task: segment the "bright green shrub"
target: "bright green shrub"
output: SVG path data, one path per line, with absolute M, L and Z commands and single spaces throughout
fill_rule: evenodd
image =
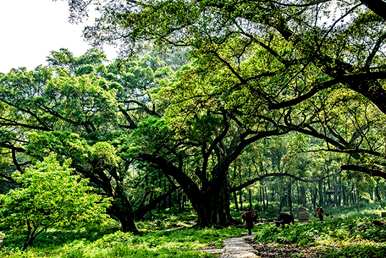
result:
M 15 235 L 25 234 L 24 249 L 31 245 L 38 235 L 50 228 L 76 228 L 94 222 L 100 221 L 106 217 L 106 210 L 109 205 L 109 200 L 98 195 L 92 192 L 92 188 L 88 185 L 88 181 L 72 174 L 75 172 L 69 166 L 70 161 L 68 160 L 62 165 L 57 161 L 55 155 L 50 155 L 41 162 L 27 169 L 24 173 L 15 175 L 15 180 L 21 187 L 12 190 L 7 194 L 0 196 L 1 206 L 0 210 L 1 222 L 9 230 L 8 234 Z

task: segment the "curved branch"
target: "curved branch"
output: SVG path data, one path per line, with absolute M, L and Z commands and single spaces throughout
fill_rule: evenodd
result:
M 167 197 L 180 188 L 173 185 L 168 191 L 153 199 L 148 203 L 146 205 L 142 203 L 142 204 L 138 209 L 134 211 L 134 215 L 136 219 L 142 219 L 146 214 L 147 213 L 153 209 L 156 208 L 157 204 L 158 204 Z
M 187 195 L 193 197 L 191 198 L 197 197 L 200 193 L 199 189 L 192 179 L 177 167 L 171 162 L 157 155 L 148 154 L 146 153 L 142 153 L 135 158 L 140 161 L 144 161 L 149 162 L 152 166 L 161 170 L 165 174 L 175 179 L 178 183 L 184 190 Z
M 372 60 L 373 62 L 373 59 L 380 48 L 383 42 L 386 38 L 386 33 L 385 33 L 379 37 L 374 46 L 371 52 L 366 60 L 365 65 L 365 69 L 369 70 Z
M 386 179 L 386 171 L 379 169 L 381 168 L 362 166 L 364 165 L 348 164 L 344 164 L 346 165 L 342 165 L 341 168 L 343 170 L 349 170 L 361 172 L 367 174 L 371 176 L 377 177 L 381 177 Z
M 265 174 L 249 180 L 237 186 L 231 188 L 229 192 L 233 192 L 241 190 L 246 187 L 264 179 L 268 177 L 289 177 L 299 181 L 313 183 L 318 182 L 323 179 L 329 176 L 325 176 L 320 178 L 310 179 L 306 179 L 302 177 L 294 175 L 287 173 L 268 173 L 270 174 Z
M 330 88 L 339 82 L 339 80 L 335 79 L 331 80 L 315 84 L 316 85 L 312 86 L 310 91 L 293 99 L 277 103 L 269 103 L 268 106 L 271 110 L 283 108 L 293 106 L 300 103 L 305 100 L 310 98 L 320 91 L 324 89 Z

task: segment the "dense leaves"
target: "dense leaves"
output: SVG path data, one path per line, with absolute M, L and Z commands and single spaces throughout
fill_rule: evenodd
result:
M 75 228 L 90 223 L 97 223 L 106 218 L 106 210 L 109 205 L 109 200 L 98 195 L 92 192 L 92 188 L 88 184 L 88 180 L 78 177 L 69 166 L 71 161 L 67 160 L 61 165 L 53 154 L 41 161 L 34 166 L 27 169 L 23 174 L 15 175 L 15 181 L 19 184 L 18 188 L 12 190 L 8 193 L 1 196 L 1 222 L 3 226 L 9 228 L 13 234 L 27 233 L 27 237 L 24 244 L 24 248 L 32 244 L 35 238 L 44 231 L 50 228 L 62 229 L 63 228 Z

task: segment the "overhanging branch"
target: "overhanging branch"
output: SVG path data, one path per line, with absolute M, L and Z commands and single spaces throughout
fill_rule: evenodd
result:
M 351 164 L 344 164 L 346 165 L 342 165 L 341 168 L 343 170 L 349 170 L 361 172 L 367 174 L 371 176 L 377 177 L 381 177 L 386 179 L 386 171 L 379 169 L 381 168 L 373 167 L 369 167 L 361 165 Z

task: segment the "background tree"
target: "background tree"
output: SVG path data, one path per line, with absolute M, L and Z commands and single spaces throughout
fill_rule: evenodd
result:
M 135 212 L 138 208 L 144 214 L 159 197 L 156 192 L 149 200 L 149 193 L 142 193 L 146 198 L 130 194 L 126 185 L 130 170 L 130 160 L 125 159 L 121 152 L 121 143 L 141 119 L 149 115 L 157 115 L 156 105 L 151 102 L 150 92 L 166 74 L 168 69 L 154 58 L 119 60 L 107 66 L 102 63 L 106 60 L 102 51 L 90 50 L 80 57 L 76 57 L 66 50 L 54 51 L 48 59 L 50 65 L 46 67 L 41 66 L 32 71 L 14 70 L 7 74 L 3 74 L 0 79 L 0 101 L 4 107 L 0 120 L 1 132 L 1 146 L 11 152 L 10 172 L 17 170 L 22 172 L 29 163 L 40 160 L 51 152 L 57 153 L 58 159 L 63 160 L 69 158 L 73 161 L 72 165 L 82 176 L 90 179 L 90 183 L 103 194 L 112 198 L 112 203 L 108 213 L 121 222 L 122 230 L 137 232 L 134 222 Z

